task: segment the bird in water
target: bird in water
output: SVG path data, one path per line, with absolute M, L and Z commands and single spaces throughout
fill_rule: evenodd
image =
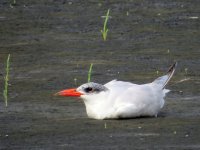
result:
M 167 84 L 170 80 L 174 74 L 177 63 L 174 63 L 169 69 L 166 74 L 156 79 L 150 83 L 138 85 L 139 84 L 134 84 L 130 82 L 125 82 L 121 81 L 113 80 L 103 85 L 98 83 L 90 82 L 82 85 L 77 88 L 63 90 L 55 94 L 55 95 L 71 97 L 80 97 L 83 101 L 85 105 L 88 117 L 95 119 L 113 119 L 128 118 L 132 118 L 146 116 L 153 116 L 157 117 L 158 113 L 163 107 L 165 102 L 164 99 L 165 95 L 170 91 L 165 88 Z

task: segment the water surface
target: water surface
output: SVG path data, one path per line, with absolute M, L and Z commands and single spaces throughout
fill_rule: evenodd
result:
M 12 5 L 12 1 L 1 0 L 0 7 L 0 91 L 3 91 L 3 76 L 7 55 L 11 53 L 11 64 L 8 108 L 4 108 L 3 95 L 0 96 L 0 149 L 88 149 L 200 149 L 200 118 L 200 90 L 199 68 L 200 60 L 199 40 L 200 34 L 200 25 L 199 16 L 200 4 L 199 0 L 189 1 L 160 0 L 148 1 L 141 0 L 111 1 L 69 1 L 65 0 L 59 1 L 51 0 L 29 1 L 21 0 Z M 167 88 L 171 89 L 171 93 L 166 98 L 166 104 L 157 118 L 140 118 L 125 120 L 106 120 L 100 121 L 87 118 L 83 102 L 77 99 L 54 97 L 54 93 L 62 89 L 77 86 L 87 81 L 87 74 L 90 64 L 94 62 L 92 77 L 92 82 L 105 83 L 113 79 L 128 81 L 140 84 L 150 82 L 165 72 L 174 61 L 178 61 L 178 66 L 175 75 Z M 102 39 L 100 31 L 103 26 L 103 17 L 109 7 L 111 18 L 108 23 L 109 32 L 106 43 Z M 73 80 L 77 78 L 77 84 Z

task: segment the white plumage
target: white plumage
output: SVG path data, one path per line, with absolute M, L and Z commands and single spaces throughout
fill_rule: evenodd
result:
M 129 118 L 141 116 L 157 116 L 158 113 L 163 106 L 164 104 L 164 100 L 165 94 L 169 91 L 165 89 L 162 89 L 162 86 L 153 82 L 148 84 L 139 85 L 130 83 L 131 82 L 124 82 L 114 80 L 104 85 L 105 87 L 109 89 L 110 90 L 103 91 L 98 94 L 92 93 L 94 94 L 86 95 L 81 95 L 81 98 L 83 98 L 86 108 L 87 113 L 90 118 L 100 119 L 119 118 Z
M 64 90 L 58 93 L 58 95 L 65 96 L 80 96 L 83 100 L 85 104 L 86 108 L 87 114 L 90 118 L 99 119 L 108 119 L 127 118 L 131 118 L 143 116 L 157 116 L 158 113 L 164 105 L 164 98 L 166 94 L 170 91 L 166 89 L 165 90 L 165 86 L 173 75 L 175 70 L 176 63 L 172 65 L 166 75 L 158 78 L 151 83 L 139 85 L 128 82 L 119 81 L 115 80 L 109 82 L 104 85 L 99 84 L 91 82 L 92 83 L 87 83 L 82 85 L 76 89 L 72 89 L 68 90 Z

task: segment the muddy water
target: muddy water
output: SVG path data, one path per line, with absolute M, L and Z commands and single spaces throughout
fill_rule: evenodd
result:
M 0 149 L 116 149 L 200 149 L 200 97 L 199 93 L 200 85 L 199 75 L 200 53 L 199 45 L 200 29 L 200 4 L 199 0 L 189 1 L 160 0 L 150 1 L 137 0 L 123 1 L 111 1 L 107 2 L 99 1 L 70 1 L 64 0 L 60 1 L 52 0 L 29 1 L 21 0 L 13 4 L 13 0 L 0 0 L 0 91 L 3 91 L 3 76 L 7 54 L 11 53 L 11 65 L 8 108 L 4 108 L 3 95 L 0 96 Z M 178 67 L 175 75 L 168 87 L 172 91 L 166 98 L 166 104 L 157 118 L 140 118 L 125 120 L 108 120 L 100 121 L 87 118 L 83 103 L 76 99 L 53 97 L 54 93 L 61 89 L 79 85 L 87 81 L 87 73 L 90 63 L 95 63 L 92 75 L 92 81 L 103 83 L 116 79 L 140 83 L 150 82 L 164 72 L 173 61 L 178 61 Z M 108 23 L 108 39 L 105 43 L 102 39 L 100 31 L 103 26 L 103 17 L 109 7 L 111 18 Z

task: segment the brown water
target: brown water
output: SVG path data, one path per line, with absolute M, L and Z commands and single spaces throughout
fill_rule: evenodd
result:
M 199 47 L 200 27 L 200 1 L 179 0 L 147 1 L 141 0 L 113 1 L 69 1 L 43 0 L 33 1 L 17 0 L 15 5 L 10 5 L 14 1 L 0 0 L 0 91 L 3 91 L 3 78 L 6 58 L 9 53 L 11 54 L 11 65 L 8 108 L 4 106 L 3 95 L 0 96 L 0 149 L 53 149 L 125 149 L 200 149 L 200 81 L 199 77 L 200 51 Z M 106 120 L 100 121 L 87 118 L 84 105 L 80 100 L 68 98 L 53 97 L 54 93 L 62 89 L 77 86 L 87 81 L 87 74 L 90 63 L 94 63 L 92 75 L 92 82 L 105 83 L 113 79 L 129 81 L 136 83 L 143 83 L 150 82 L 163 73 L 175 61 L 179 61 L 176 73 L 168 87 L 172 91 L 166 98 L 166 104 L 157 118 L 140 118 L 125 120 Z M 102 39 L 100 31 L 103 26 L 103 17 L 109 7 L 111 17 L 108 23 L 109 32 L 106 43 Z M 76 86 L 73 79 L 77 79 Z M 188 80 L 182 82 L 183 78 Z

